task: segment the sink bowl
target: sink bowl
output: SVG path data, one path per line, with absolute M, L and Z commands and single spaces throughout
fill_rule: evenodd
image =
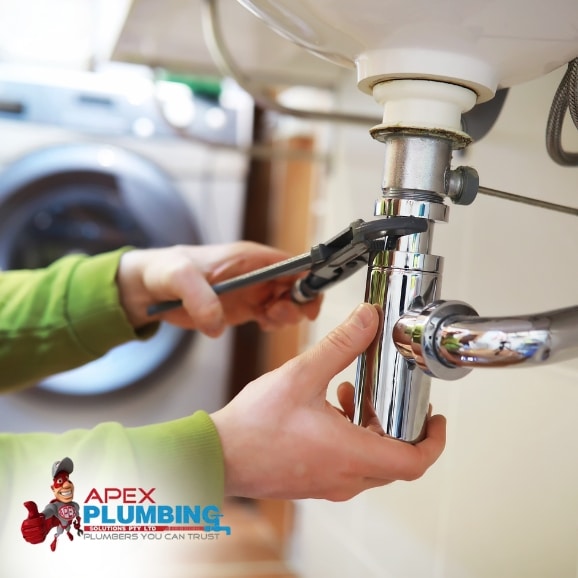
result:
M 360 90 L 370 93 L 375 84 L 390 79 L 414 78 L 440 80 L 465 86 L 475 91 L 479 102 L 491 99 L 497 88 L 505 88 L 543 75 L 578 56 L 578 2 L 574 0 L 551 0 L 547 2 L 530 2 L 522 0 L 371 0 L 237 0 L 280 34 L 319 56 L 344 66 L 356 68 Z

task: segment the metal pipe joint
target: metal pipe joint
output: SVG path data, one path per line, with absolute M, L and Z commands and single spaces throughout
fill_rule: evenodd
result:
M 578 307 L 571 307 L 537 314 L 506 317 L 481 317 L 467 304 L 455 301 L 438 301 L 421 308 L 414 308 L 406 312 L 395 325 L 392 332 L 393 341 L 397 349 L 408 362 L 414 363 L 430 376 L 446 380 L 454 380 L 466 376 L 474 367 L 502 367 L 551 363 L 574 358 L 578 353 Z

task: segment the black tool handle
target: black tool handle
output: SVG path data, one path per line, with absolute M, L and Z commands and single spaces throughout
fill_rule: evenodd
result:
M 307 270 L 311 266 L 312 260 L 311 253 L 307 253 L 239 276 L 224 281 L 211 286 L 217 295 L 238 289 L 261 282 L 267 281 L 278 277 L 292 275 Z M 148 315 L 152 316 L 181 307 L 182 305 L 182 300 L 164 301 L 163 302 L 149 306 L 147 310 Z

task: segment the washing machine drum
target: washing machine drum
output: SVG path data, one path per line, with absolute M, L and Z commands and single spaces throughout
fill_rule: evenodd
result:
M 200 243 L 193 215 L 168 175 L 152 162 L 125 149 L 94 143 L 75 143 L 53 146 L 31 152 L 10 165 L 0 175 L 0 270 L 43 268 L 64 255 L 79 253 L 94 255 L 128 245 L 145 248 Z M 144 342 L 136 341 L 119 346 L 100 359 L 76 369 L 50 377 L 38 384 L 40 388 L 67 395 L 91 395 L 108 393 L 143 381 L 173 361 L 190 337 L 190 332 L 163 323 L 155 336 Z

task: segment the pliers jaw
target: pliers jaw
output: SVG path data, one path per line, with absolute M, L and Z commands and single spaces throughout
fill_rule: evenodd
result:
M 377 252 L 385 250 L 390 246 L 401 236 L 425 232 L 428 224 L 426 219 L 415 217 L 385 217 L 366 222 L 360 219 L 351 223 L 349 227 L 345 229 L 326 243 L 311 248 L 312 264 L 308 275 L 296 282 L 292 289 L 291 294 L 293 300 L 299 303 L 304 303 L 313 299 L 318 293 L 351 276 L 361 268 L 367 265 L 371 254 Z M 315 260 L 316 255 L 321 256 Z

